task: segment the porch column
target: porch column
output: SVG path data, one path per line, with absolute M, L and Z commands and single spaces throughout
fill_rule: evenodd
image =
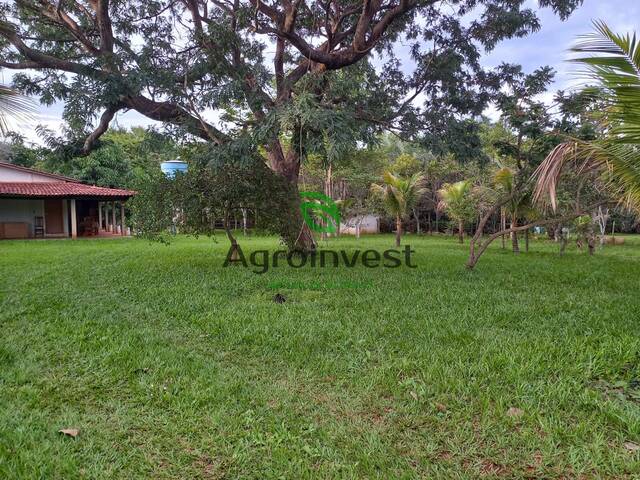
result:
M 98 231 L 102 231 L 103 229 L 103 223 L 102 206 L 102 202 L 98 202 L 98 211 L 99 227 Z
M 70 206 L 71 212 L 70 210 L 71 220 L 71 235 L 72 239 L 76 239 L 77 237 L 77 223 L 76 204 L 76 200 L 71 198 L 70 202 Z
M 126 236 L 125 214 L 124 206 L 124 202 L 120 202 L 120 207 L 121 227 L 121 232 L 122 236 Z
M 114 200 L 112 203 L 112 229 L 113 233 L 116 233 L 117 231 L 116 216 L 116 203 Z

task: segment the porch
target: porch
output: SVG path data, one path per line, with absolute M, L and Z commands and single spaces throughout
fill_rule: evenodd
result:
M 125 203 L 135 193 L 130 191 L 66 183 L 55 184 L 55 189 L 46 189 L 44 184 L 29 184 L 29 191 L 25 191 L 24 185 L 11 187 L 6 183 L 0 183 L 0 238 L 7 239 L 50 238 L 67 238 L 109 236 L 129 236 L 131 232 L 127 225 Z

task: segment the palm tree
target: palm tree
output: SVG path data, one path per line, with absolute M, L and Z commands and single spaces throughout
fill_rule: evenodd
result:
M 451 218 L 458 223 L 458 236 L 460 244 L 464 242 L 464 223 L 475 216 L 475 201 L 473 197 L 473 183 L 469 180 L 464 180 L 453 184 L 446 184 L 437 192 L 440 198 L 439 209 L 444 209 Z
M 378 195 L 382 200 L 388 213 L 396 217 L 396 247 L 399 247 L 401 243 L 403 220 L 408 216 L 412 209 L 426 192 L 424 185 L 425 179 L 423 175 L 418 173 L 406 178 L 394 175 L 390 172 L 386 172 L 383 176 L 383 185 L 373 184 L 371 188 L 374 194 Z
M 499 192 L 509 199 L 504 208 L 510 219 L 510 229 L 518 228 L 518 219 L 523 218 L 531 218 L 537 215 L 532 205 L 530 191 L 519 192 L 519 187 L 516 182 L 516 173 L 511 169 L 507 167 L 503 167 L 494 173 L 493 181 Z M 513 231 L 511 234 L 512 246 L 513 253 L 520 253 L 518 233 Z M 528 240 L 527 231 L 525 240 Z M 528 249 L 528 241 L 527 242 L 527 251 Z
M 533 175 L 536 180 L 535 199 L 545 201 L 547 194 L 554 210 L 557 204 L 556 186 L 565 166 L 576 166 L 579 174 L 585 175 L 594 171 L 599 172 L 618 197 L 629 206 L 640 210 L 640 43 L 635 36 L 615 34 L 604 22 L 595 22 L 595 32 L 584 37 L 572 50 L 584 56 L 573 60 L 585 67 L 587 76 L 598 85 L 588 89 L 604 105 L 600 120 L 606 136 L 598 141 L 588 142 L 573 141 L 562 144 L 555 148 Z
M 9 119 L 29 119 L 34 109 L 34 105 L 29 98 L 22 95 L 15 90 L 0 84 L 0 134 L 5 135 L 10 131 L 8 123 Z

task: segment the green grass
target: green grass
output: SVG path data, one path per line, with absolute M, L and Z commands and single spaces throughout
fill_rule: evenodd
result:
M 625 247 L 608 247 L 593 258 L 572 248 L 560 258 L 555 244 L 535 242 L 530 253 L 517 256 L 493 246 L 473 273 L 465 270 L 466 249 L 450 238 L 406 237 L 416 252 L 417 269 L 279 268 L 260 276 L 240 267 L 221 268 L 228 244 L 207 239 L 179 238 L 169 246 L 138 240 L 0 242 L 0 478 L 481 478 L 638 478 L 640 455 L 625 448 L 625 442 L 640 442 L 640 238 L 629 238 Z M 392 236 L 332 241 L 332 248 L 390 248 Z M 278 247 L 275 238 L 239 238 L 245 251 Z M 81 434 L 75 439 L 56 433 L 62 428 L 79 428 Z M 286 296 L 284 305 L 272 301 L 276 292 Z M 511 406 L 523 410 L 520 416 L 506 415 Z

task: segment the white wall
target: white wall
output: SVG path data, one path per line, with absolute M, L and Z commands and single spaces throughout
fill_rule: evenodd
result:
M 69 209 L 70 211 L 69 200 L 64 199 L 66 200 L 62 200 L 63 205 L 62 205 L 63 227 L 64 232 L 65 236 L 69 236 Z M 45 226 L 46 224 L 46 217 L 45 219 Z
M 349 235 L 356 235 L 356 225 L 359 220 L 360 229 L 360 233 L 363 234 L 379 233 L 379 216 L 370 214 L 360 217 L 352 218 L 347 220 L 346 223 L 341 223 L 340 232 Z
M 44 216 L 44 200 L 18 199 L 6 199 L 0 198 L 0 223 L 10 222 L 27 223 L 29 224 L 30 235 L 33 236 L 33 230 L 34 218 L 37 216 Z
M 20 182 L 31 183 L 38 182 L 36 183 L 49 182 L 47 183 L 56 182 L 62 182 L 62 180 L 32 172 L 22 171 L 7 167 L 0 163 L 0 182 Z
M 28 223 L 29 227 L 30 235 L 33 236 L 33 226 L 36 216 L 44 216 L 44 200 L 38 199 L 8 199 L 0 198 L 0 223 L 7 222 Z M 69 200 L 62 200 L 63 204 L 63 221 L 64 235 L 69 236 Z M 46 218 L 44 218 L 45 232 L 46 230 Z

